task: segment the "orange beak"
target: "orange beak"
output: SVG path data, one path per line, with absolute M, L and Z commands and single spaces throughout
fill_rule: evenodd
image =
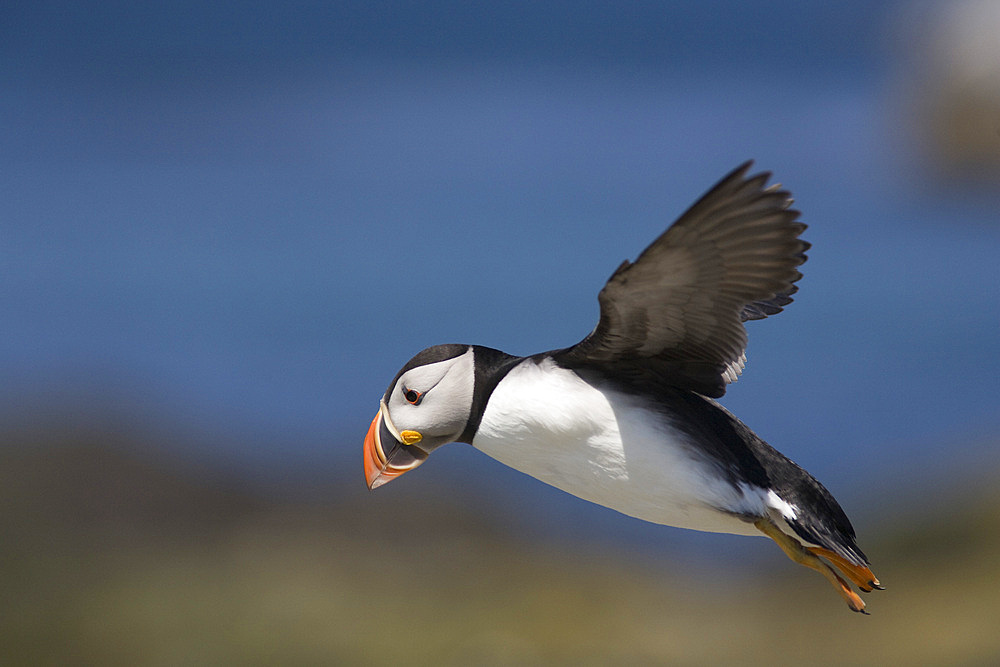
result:
M 383 418 L 383 413 L 381 408 L 373 419 L 364 441 L 364 466 L 367 485 L 372 490 L 391 481 L 404 473 L 417 467 L 426 459 L 428 454 L 417 447 L 403 444 L 388 429 Z M 389 445 L 387 452 L 385 446 Z

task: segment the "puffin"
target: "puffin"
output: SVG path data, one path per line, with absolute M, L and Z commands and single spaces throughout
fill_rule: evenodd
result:
M 418 467 L 439 447 L 454 442 L 468 444 L 504 464 L 573 495 L 649 522 L 688 529 L 770 537 L 791 560 L 823 574 L 853 611 L 868 614 L 859 593 L 882 588 L 857 540 L 853 524 L 830 492 L 809 473 L 775 449 L 716 401 L 745 369 L 747 339 L 744 322 L 775 316 L 791 303 L 810 244 L 799 237 L 806 228 L 781 184 L 768 185 L 769 171 L 749 176 L 751 160 L 726 175 L 633 260 L 620 264 L 598 295 L 601 317 L 592 332 L 573 346 L 521 357 L 480 345 L 446 344 L 425 348 L 408 361 L 390 382 L 364 440 L 364 468 L 368 489 L 375 489 Z

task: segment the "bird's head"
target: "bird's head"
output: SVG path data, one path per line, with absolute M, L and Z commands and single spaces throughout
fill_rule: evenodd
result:
M 364 444 L 364 465 L 367 485 L 374 489 L 419 466 L 436 448 L 460 438 L 467 426 L 471 413 L 475 380 L 473 348 L 465 345 L 440 345 L 424 349 L 404 365 L 389 386 L 367 433 Z

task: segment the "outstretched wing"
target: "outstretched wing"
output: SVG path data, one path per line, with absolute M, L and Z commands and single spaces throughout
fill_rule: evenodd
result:
M 656 375 L 661 380 L 712 397 L 723 396 L 727 384 L 735 381 L 744 367 L 747 335 L 742 322 L 779 313 L 792 299 L 809 244 L 797 238 L 807 226 L 797 220 L 799 212 L 789 208 L 792 202 L 789 193 L 776 185 L 766 188 L 769 172 L 746 177 L 752 162 L 747 162 L 726 176 L 689 209 L 632 263 L 627 260 L 616 270 L 599 294 L 601 318 L 593 332 L 577 345 L 554 354 L 558 362 L 571 367 L 600 367 L 614 364 L 617 370 Z

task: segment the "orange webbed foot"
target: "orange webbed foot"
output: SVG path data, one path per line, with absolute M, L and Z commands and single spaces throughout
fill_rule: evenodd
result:
M 819 547 L 804 547 L 815 555 L 826 559 L 834 565 L 863 592 L 867 593 L 873 590 L 884 590 L 884 588 L 868 566 L 862 565 L 855 565 L 841 556 L 829 550 Z
M 857 566 L 827 549 L 805 547 L 795 538 L 781 531 L 775 523 L 767 518 L 762 518 L 753 523 L 759 530 L 776 542 L 789 558 L 795 562 L 815 570 L 824 576 L 833 585 L 852 611 L 868 615 L 865 603 L 843 578 L 827 563 L 819 557 L 827 558 L 845 573 L 862 591 L 867 592 L 875 588 L 882 587 L 869 568 L 862 566 Z

